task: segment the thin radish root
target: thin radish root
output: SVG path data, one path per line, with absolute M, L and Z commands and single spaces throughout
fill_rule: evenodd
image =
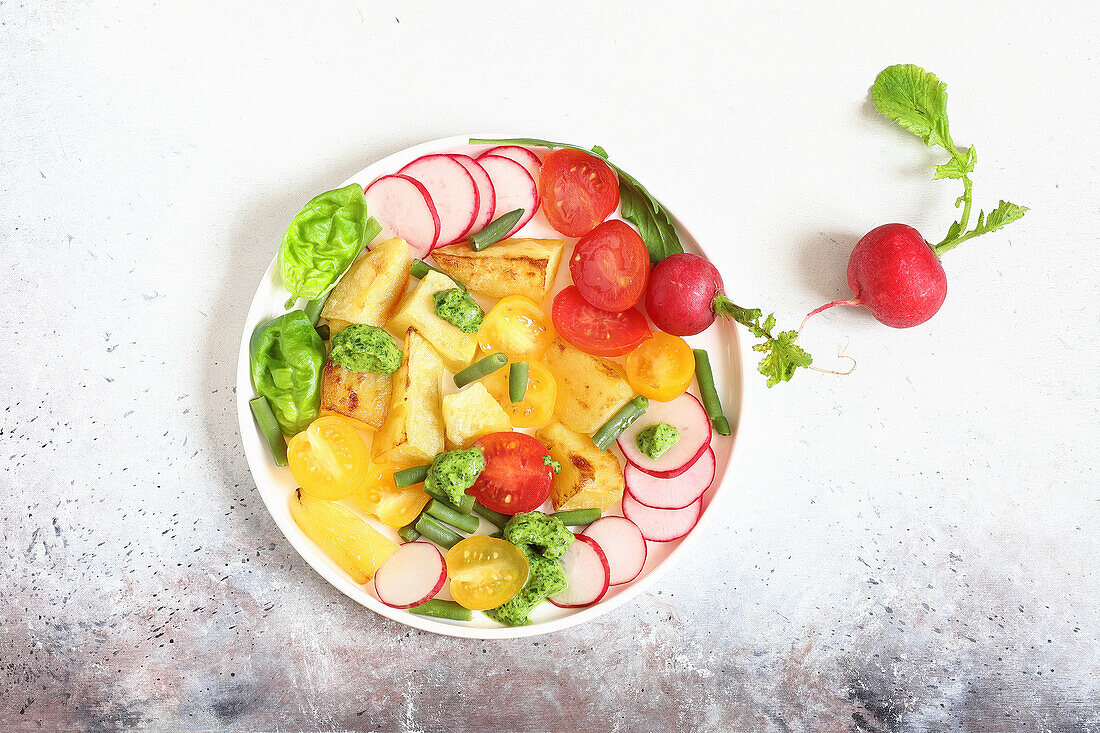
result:
M 857 360 L 853 357 L 845 353 L 848 346 L 847 343 L 838 354 L 838 358 L 849 359 L 852 363 L 851 367 L 848 370 L 843 372 L 816 367 L 812 365 L 806 367 L 812 370 L 824 373 L 842 376 L 847 376 L 854 372 L 858 364 Z
M 815 309 L 806 315 L 798 330 L 799 337 L 807 322 L 811 317 L 817 314 L 835 306 L 841 305 L 858 306 L 863 304 L 858 296 L 851 299 L 831 302 Z M 797 337 L 794 343 L 798 343 Z

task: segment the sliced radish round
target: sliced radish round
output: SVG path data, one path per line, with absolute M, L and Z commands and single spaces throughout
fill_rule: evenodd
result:
M 462 165 L 472 177 L 478 190 L 480 202 L 478 211 L 468 234 L 473 234 L 482 230 L 486 225 L 492 221 L 496 203 L 496 196 L 492 181 L 482 166 L 469 156 L 460 154 L 449 155 Z
M 617 585 L 632 581 L 639 575 L 645 563 L 647 552 L 644 536 L 636 524 L 626 517 L 609 516 L 600 519 L 588 526 L 582 534 L 595 541 L 604 552 L 610 570 L 609 585 Z
M 624 515 L 637 525 L 645 539 L 656 542 L 668 542 L 682 537 L 689 533 L 697 524 L 702 512 L 702 501 L 701 497 L 686 508 L 670 510 L 654 509 L 641 504 L 625 493 L 622 506 Z
M 703 455 L 687 471 L 672 479 L 659 478 L 643 472 L 629 462 L 624 469 L 624 478 L 627 492 L 639 503 L 650 508 L 668 510 L 688 507 L 703 495 L 710 486 L 715 476 L 716 460 L 712 449 L 708 446 Z
M 494 155 L 509 158 L 524 166 L 535 181 L 539 180 L 538 179 L 542 164 L 541 159 L 533 152 L 525 147 L 513 145 L 502 145 L 490 149 L 481 154 L 478 158 L 489 155 Z
M 494 218 L 498 218 L 504 214 L 520 208 L 524 209 L 524 214 L 506 236 L 510 237 L 525 225 L 534 215 L 538 209 L 540 201 L 535 180 L 523 165 L 509 158 L 493 155 L 485 155 L 476 159 L 492 180 L 496 195 Z
M 412 542 L 400 545 L 377 570 L 374 579 L 376 594 L 383 603 L 393 608 L 404 609 L 422 604 L 439 593 L 447 578 L 444 557 L 434 545 L 426 542 Z
M 623 432 L 617 440 L 618 446 L 628 461 L 643 472 L 659 478 L 674 478 L 685 472 L 703 455 L 711 441 L 711 425 L 703 405 L 692 395 L 687 392 L 668 402 L 650 401 L 646 412 Z M 675 427 L 680 435 L 678 442 L 656 459 L 649 458 L 637 446 L 636 437 L 643 429 L 662 422 Z
M 398 174 L 379 177 L 364 190 L 369 215 L 374 217 L 395 236 L 404 239 L 410 247 L 413 257 L 420 258 L 426 257 L 439 236 L 440 222 L 433 200 L 425 187 L 418 181 L 410 177 Z
M 429 193 L 436 207 L 440 222 L 440 231 L 435 246 L 443 246 L 460 240 L 466 236 L 474 222 L 480 207 L 480 195 L 474 179 L 464 166 L 449 155 L 433 154 L 416 159 L 400 170 L 399 174 L 408 176 L 422 183 Z
M 597 542 L 591 538 L 582 534 L 576 537 L 576 541 L 572 543 L 560 560 L 567 580 L 567 587 L 562 591 L 548 598 L 554 605 L 564 608 L 577 608 L 591 605 L 602 599 L 610 585 L 610 567 L 605 554 Z

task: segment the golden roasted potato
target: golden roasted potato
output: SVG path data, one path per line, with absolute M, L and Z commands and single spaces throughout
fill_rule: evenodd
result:
M 325 319 L 330 329 L 330 339 L 344 329 L 350 325 L 352 325 L 350 322 L 339 319 Z
M 354 372 L 328 359 L 325 365 L 323 375 L 320 410 L 322 414 L 338 413 L 361 423 L 363 427 L 380 428 L 385 421 L 392 390 L 392 376 L 365 372 Z
M 444 434 L 441 410 L 441 396 L 444 367 L 443 360 L 428 341 L 411 327 L 405 334 L 403 361 L 400 368 L 392 375 L 392 392 L 388 417 L 373 439 L 373 458 L 380 463 L 426 463 L 444 449 Z
M 476 381 L 459 392 L 447 395 L 442 398 L 442 409 L 448 447 L 468 447 L 474 440 L 490 433 L 511 431 L 512 427 L 507 414 L 482 383 Z
M 432 255 L 439 269 L 461 282 L 472 292 L 498 298 L 510 295 L 523 295 L 539 303 L 545 298 L 555 279 L 565 245 L 564 240 L 519 238 L 503 240 L 481 251 L 474 251 L 464 242 L 436 249 Z
M 321 316 L 329 322 L 331 333 L 336 333 L 350 323 L 360 323 L 382 327 L 389 319 L 396 304 L 406 289 L 412 258 L 408 244 L 401 238 L 393 238 L 383 242 L 352 264 L 333 289 L 321 312 Z
M 561 464 L 561 472 L 554 476 L 551 491 L 551 498 L 556 511 L 597 507 L 606 509 L 618 504 L 622 499 L 625 486 L 623 472 L 618 460 L 612 452 L 599 450 L 588 436 L 571 430 L 558 422 L 554 422 L 536 431 L 536 437 L 547 446 L 551 458 Z
M 469 364 L 475 352 L 477 343 L 476 334 L 467 334 L 449 322 L 436 315 L 433 295 L 437 292 L 457 287 L 454 281 L 442 273 L 431 271 L 423 278 L 415 289 L 406 295 L 386 326 L 392 333 L 399 334 L 413 328 L 433 345 L 442 357 L 448 368 L 457 372 Z
M 556 418 L 570 429 L 581 433 L 592 434 L 597 430 L 620 408 L 635 395 L 627 380 L 624 371 L 616 362 L 584 353 L 558 336 L 549 346 L 544 356 L 544 361 L 556 379 L 558 386 L 555 411 Z

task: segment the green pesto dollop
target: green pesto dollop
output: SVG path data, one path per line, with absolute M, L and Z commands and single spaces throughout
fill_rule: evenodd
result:
M 402 354 L 394 338 L 381 328 L 364 324 L 353 324 L 346 327 L 332 338 L 332 346 L 329 356 L 334 362 L 352 371 L 361 372 L 369 372 L 384 375 L 390 375 L 400 367 Z
M 531 547 L 548 559 L 556 560 L 563 555 L 575 538 L 566 526 L 557 518 L 538 511 L 516 514 L 504 527 L 504 539 L 520 548 Z
M 433 294 L 436 315 L 454 325 L 465 333 L 474 334 L 478 332 L 484 317 L 484 312 L 469 294 L 457 288 L 438 291 Z
M 430 494 L 433 490 L 445 495 L 452 504 L 459 505 L 467 489 L 473 486 L 486 464 L 483 452 L 479 447 L 475 446 L 465 450 L 455 449 L 438 454 L 430 465 L 424 487 Z
M 561 466 L 560 462 L 554 460 L 548 455 L 544 455 L 543 460 L 545 465 L 550 466 L 554 474 L 559 474 L 561 471 Z
M 648 457 L 655 460 L 676 444 L 680 439 L 680 433 L 676 427 L 660 422 L 645 428 L 637 433 L 635 442 L 639 450 Z
M 528 559 L 529 567 L 528 579 L 516 596 L 500 606 L 485 613 L 501 623 L 511 626 L 530 624 L 530 612 L 548 597 L 564 589 L 568 583 L 559 559 L 563 555 L 575 538 L 560 520 L 544 513 L 535 511 L 515 515 L 504 527 L 503 538 L 518 547 Z

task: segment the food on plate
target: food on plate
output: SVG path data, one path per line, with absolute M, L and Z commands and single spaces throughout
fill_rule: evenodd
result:
M 258 395 L 266 398 L 284 435 L 292 436 L 304 429 L 317 417 L 320 406 L 322 370 L 325 359 L 325 346 L 312 323 L 303 311 L 296 310 L 263 323 L 256 328 L 250 340 L 249 348 L 251 380 Z
M 509 402 L 513 404 L 521 402 L 525 397 L 528 387 L 530 379 L 530 367 L 528 362 L 524 361 L 518 361 L 510 364 L 507 380 L 508 388 Z
M 453 380 L 456 386 L 460 389 L 485 377 L 502 368 L 507 362 L 507 356 L 502 353 L 495 353 L 484 357 L 454 375 Z
M 512 362 L 513 369 L 507 373 L 502 369 L 491 374 L 481 381 L 484 386 L 506 414 L 506 419 L 511 421 L 509 427 L 524 428 L 537 428 L 546 425 L 554 418 L 558 387 L 557 381 L 549 369 L 540 360 L 529 362 Z M 526 365 L 526 373 L 523 379 L 522 393 L 517 389 L 514 395 L 512 372 L 520 363 Z M 518 401 L 512 398 L 519 396 Z
M 579 237 L 589 232 L 608 217 L 619 206 L 619 193 L 618 180 L 614 172 L 602 158 L 571 148 L 560 148 L 549 153 L 544 160 L 539 174 L 538 187 L 544 214 L 555 230 L 569 237 Z
M 490 149 L 481 154 L 481 157 L 488 156 L 497 156 L 509 158 L 524 166 L 533 179 L 537 180 L 542 164 L 541 159 L 533 152 L 527 148 L 517 145 L 501 145 Z
M 490 433 L 508 431 L 512 426 L 509 416 L 501 405 L 487 389 L 484 383 L 475 383 L 460 391 L 442 397 L 442 411 L 447 445 L 454 447 L 467 447 L 475 440 Z
M 412 260 L 408 244 L 401 238 L 391 238 L 374 247 L 365 255 L 351 265 L 332 290 L 320 312 L 321 317 L 327 320 L 332 334 L 336 334 L 349 323 L 358 323 L 382 327 L 388 321 L 408 284 L 410 266 Z
M 353 371 L 330 360 L 325 363 L 321 389 L 320 414 L 339 414 L 357 421 L 366 427 L 377 429 L 383 425 L 386 418 L 392 391 L 392 376 L 377 373 Z
M 521 208 L 505 213 L 494 220 L 486 227 L 469 238 L 468 243 L 470 249 L 474 251 L 481 251 L 494 244 L 503 240 L 513 231 L 520 220 L 524 218 L 526 212 Z
M 424 258 L 436 243 L 440 235 L 440 219 L 433 201 L 423 184 L 406 175 L 394 174 L 379 178 L 365 188 L 365 200 L 368 208 L 385 226 L 393 236 L 403 239 L 409 245 L 411 257 Z
M 698 499 L 687 507 L 679 509 L 659 509 L 648 507 L 635 500 L 629 493 L 623 496 L 622 510 L 625 517 L 635 524 L 645 539 L 654 542 L 668 542 L 685 536 L 695 527 L 702 513 L 702 501 Z
M 456 621 L 469 621 L 474 617 L 471 611 L 452 601 L 433 599 L 409 609 L 409 613 Z
M 680 440 L 679 430 L 675 427 L 663 422 L 658 422 L 649 425 L 637 433 L 635 437 L 635 443 L 642 454 L 653 460 L 657 460 Z
M 643 569 L 647 556 L 647 548 L 645 539 L 638 527 L 628 518 L 616 516 L 606 516 L 586 527 L 583 534 L 596 542 L 603 551 L 610 567 L 609 585 L 620 585 L 634 580 Z
M 501 352 L 514 361 L 529 361 L 541 359 L 547 348 L 556 336 L 549 317 L 535 302 L 524 296 L 510 295 L 502 298 L 487 314 L 478 333 L 478 346 L 484 352 Z
M 336 503 L 311 496 L 299 490 L 290 497 L 290 513 L 298 526 L 326 555 L 350 576 L 355 583 L 364 584 L 373 578 L 378 568 L 397 550 L 398 544 L 376 530 L 348 509 Z
M 438 317 L 452 324 L 465 334 L 476 334 L 482 323 L 485 314 L 468 292 L 456 287 L 435 292 L 433 298 L 435 306 L 434 311 Z
M 716 467 L 716 463 L 713 450 L 708 447 L 707 451 L 684 472 L 672 478 L 660 478 L 642 471 L 629 462 L 624 469 L 624 478 L 627 492 L 637 501 L 643 505 L 658 509 L 679 509 L 689 506 L 701 497 L 713 483 Z
M 593 443 L 599 450 L 607 450 L 618 437 L 625 430 L 642 416 L 648 407 L 649 401 L 645 396 L 637 396 L 628 402 L 607 420 L 592 436 Z
M 467 449 L 452 449 L 435 456 L 431 463 L 425 480 L 424 489 L 429 495 L 440 498 L 457 507 L 463 504 L 467 493 L 474 494 L 470 490 L 486 468 L 488 459 L 479 444 Z
M 644 472 L 663 478 L 672 478 L 686 471 L 704 454 L 711 441 L 711 426 L 705 410 L 697 398 L 688 392 L 671 401 L 650 403 L 643 418 L 626 428 L 617 439 L 618 447 L 629 462 Z M 651 457 L 640 447 L 639 434 L 661 423 L 676 428 L 679 438 L 657 457 Z
M 290 308 L 298 298 L 316 299 L 321 297 L 359 254 L 365 245 L 379 233 L 380 227 L 376 220 L 369 219 L 362 189 L 357 183 L 320 194 L 309 201 L 294 218 L 285 233 L 279 251 L 279 267 L 281 278 L 290 295 L 285 307 Z
M 594 522 L 602 516 L 602 510 L 596 506 L 591 508 L 570 510 L 555 512 L 553 516 L 567 526 L 585 526 Z
M 278 422 L 268 400 L 261 396 L 249 401 L 250 409 L 262 434 L 268 445 L 276 465 L 281 466 L 287 465 L 286 447 L 286 441 Z
M 504 236 L 508 237 L 520 230 L 534 215 L 540 206 L 539 194 L 536 181 L 523 165 L 507 157 L 492 155 L 482 155 L 477 158 L 477 162 L 490 177 L 496 194 L 496 208 L 494 216 L 521 209 L 524 213 Z
M 480 206 L 480 192 L 467 168 L 448 154 L 434 154 L 420 157 L 397 172 L 421 183 L 434 204 L 439 221 L 439 232 L 434 246 L 445 245 L 462 239 L 468 234 L 476 219 Z
M 695 370 L 695 359 L 691 347 L 680 337 L 658 331 L 627 355 L 625 362 L 626 374 L 631 387 L 638 393 L 650 399 L 661 401 L 668 401 L 682 394 L 689 386 Z
M 575 285 L 562 290 L 555 296 L 552 309 L 552 321 L 559 335 L 567 341 L 587 353 L 600 356 L 620 356 L 630 352 L 652 335 L 645 317 L 636 307 L 615 313 L 594 307 L 581 296 Z
M 444 369 L 443 360 L 429 342 L 414 328 L 409 328 L 405 335 L 403 363 L 393 375 L 392 395 L 387 419 L 374 438 L 374 459 L 380 462 L 397 463 L 422 463 L 430 460 L 444 448 L 444 435 L 441 410 L 441 385 Z
M 450 156 L 465 168 L 473 180 L 478 191 L 479 205 L 470 232 L 480 232 L 493 220 L 496 209 L 496 195 L 492 182 L 482 166 L 471 157 L 464 154 L 450 154 Z
M 572 543 L 560 560 L 567 583 L 565 589 L 547 598 L 552 604 L 563 608 L 577 608 L 592 605 L 603 598 L 610 586 L 610 566 L 602 549 L 595 540 L 583 534 L 576 536 L 576 542 Z
M 507 524 L 504 529 L 504 538 L 515 545 L 532 547 L 544 557 L 550 559 L 558 559 L 563 556 L 574 540 L 574 536 L 557 517 L 537 511 L 516 514 Z
M 532 436 L 522 433 L 509 431 L 490 434 L 479 438 L 473 445 L 483 453 L 485 465 L 467 492 L 480 504 L 494 511 L 512 515 L 537 509 L 545 502 L 550 493 L 553 474 L 552 468 L 545 463 L 542 457 L 548 454 L 546 447 Z
M 607 359 L 585 353 L 558 337 L 551 343 L 545 353 L 544 362 L 557 381 L 555 412 L 557 419 L 567 427 L 578 432 L 590 434 L 595 432 L 621 407 L 630 400 L 634 393 L 621 366 Z
M 420 485 L 397 486 L 395 479 L 396 470 L 393 465 L 376 463 L 372 461 L 367 472 L 367 479 L 364 486 L 355 495 L 355 500 L 360 509 L 390 527 L 399 528 L 414 522 L 420 513 L 431 499 Z
M 529 563 L 527 557 L 517 546 L 506 540 L 477 535 L 462 540 L 450 549 L 446 557 L 446 568 L 450 583 L 450 592 L 455 601 L 463 607 L 474 610 L 486 610 L 498 607 L 513 598 L 527 583 L 529 572 Z
M 731 426 L 722 409 L 720 399 L 718 395 L 708 353 L 703 349 L 694 349 L 695 373 L 702 401 L 713 428 L 720 435 L 727 436 L 731 434 Z
M 488 611 L 488 615 L 501 623 L 511 626 L 530 624 L 530 612 L 548 597 L 564 589 L 567 581 L 560 559 L 574 539 L 572 534 L 559 520 L 538 511 L 515 515 L 506 525 L 503 531 L 503 539 L 515 545 L 528 560 L 529 570 L 527 581 L 511 599 L 499 606 Z
M 579 239 L 569 263 L 572 279 L 582 297 L 590 304 L 605 311 L 620 312 L 632 307 L 640 301 L 645 293 L 650 267 L 648 253 L 644 242 L 635 230 L 622 220 L 608 220 L 600 224 Z
M 438 268 L 463 284 L 473 292 L 495 298 L 502 298 L 512 295 L 523 296 L 540 303 L 547 295 L 554 282 L 565 246 L 564 239 L 546 239 L 515 238 L 501 241 L 481 251 L 476 251 L 461 243 L 435 250 L 432 254 Z
M 417 534 L 444 548 L 449 549 L 461 541 L 463 537 L 446 525 L 425 512 L 421 514 L 413 526 Z
M 379 567 L 374 578 L 376 593 L 382 602 L 394 608 L 405 609 L 423 604 L 435 597 L 442 589 L 447 580 L 447 571 L 443 556 L 435 546 L 426 542 L 410 542 L 402 545 Z
M 476 345 L 476 336 L 466 332 L 436 314 L 435 293 L 457 288 L 455 282 L 447 276 L 436 272 L 429 272 L 400 303 L 396 311 L 387 324 L 387 329 L 394 333 L 403 333 L 412 327 L 435 348 L 450 370 L 457 371 L 466 366 L 474 356 Z
M 379 327 L 356 323 L 350 325 L 331 338 L 330 360 L 350 371 L 388 376 L 397 370 L 401 363 L 401 351 L 395 339 L 387 332 Z
M 353 423 L 342 416 L 335 415 L 319 417 L 304 430 L 292 437 L 288 444 L 288 462 L 292 474 L 302 490 L 311 495 L 326 500 L 337 500 L 349 495 L 360 489 L 368 479 L 369 453 L 366 443 Z
M 536 437 L 545 445 L 550 458 L 560 464 L 560 472 L 553 476 L 550 495 L 555 511 L 595 508 L 606 509 L 619 503 L 625 487 L 622 468 L 614 454 L 597 448 L 588 436 L 570 429 L 558 422 L 554 422 L 536 431 Z

